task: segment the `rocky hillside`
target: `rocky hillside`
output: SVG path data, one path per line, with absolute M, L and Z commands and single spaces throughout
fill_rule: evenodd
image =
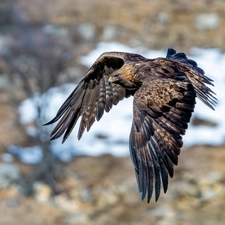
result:
M 133 167 L 129 158 L 115 158 L 109 155 L 105 155 L 97 158 L 89 157 L 77 157 L 73 162 L 68 165 L 68 170 L 67 177 L 61 184 L 64 191 L 57 196 L 51 196 L 51 192 L 48 186 L 41 183 L 35 183 L 35 193 L 33 198 L 24 197 L 18 194 L 18 186 L 11 180 L 12 184 L 7 189 L 0 189 L 0 224 L 9 225 L 14 225 L 16 220 L 25 225 L 34 224 L 59 225 L 63 224 L 70 225 L 74 225 L 97 224 L 101 225 L 106 224 L 112 225 L 117 224 L 129 224 L 134 225 L 138 223 L 144 224 L 177 225 L 187 225 L 191 224 L 196 225 L 202 224 L 209 225 L 215 224 L 220 225 L 224 224 L 225 218 L 225 170 L 224 166 L 225 156 L 225 147 L 216 147 L 196 146 L 181 153 L 179 164 L 176 168 L 174 178 L 169 180 L 169 188 L 166 194 L 161 193 L 161 197 L 157 203 L 151 201 L 148 205 L 145 201 L 140 203 Z M 11 174 L 18 169 L 11 169 Z M 2 185 L 2 176 L 1 181 L 0 185 Z
M 26 50 L 26 54 L 38 54 L 42 64 L 53 57 L 48 56 L 49 52 L 45 46 L 51 46 L 51 54 L 61 54 L 61 59 L 69 61 L 67 62 L 55 61 L 47 62 L 52 65 L 53 70 L 57 69 L 61 71 L 57 77 L 57 81 L 49 85 L 49 87 L 55 85 L 73 80 L 75 81 L 82 76 L 87 68 L 85 68 L 79 64 L 78 57 L 86 54 L 95 47 L 99 41 L 115 41 L 123 43 L 133 47 L 142 47 L 150 49 L 165 49 L 172 47 L 178 50 L 188 53 L 190 48 L 194 46 L 199 47 L 210 48 L 214 47 L 225 50 L 225 33 L 224 29 L 225 15 L 225 5 L 224 1 L 212 1 L 208 0 L 188 1 L 143 0 L 139 1 L 126 0 L 120 1 L 101 0 L 91 1 L 71 0 L 40 1 L 21 0 L 17 1 L 1 1 L 0 6 L 0 55 L 10 54 L 14 61 L 13 67 L 8 66 L 0 56 L 0 102 L 1 106 L 0 119 L 2 125 L 0 129 L 1 134 L 0 139 L 0 150 L 5 149 L 8 144 L 13 143 L 20 145 L 26 145 L 27 139 L 22 127 L 18 123 L 18 117 L 15 109 L 21 100 L 31 96 L 22 80 L 18 76 L 14 76 L 18 71 L 14 72 L 13 68 L 18 65 L 20 72 L 27 71 L 28 75 L 34 73 L 34 70 L 29 71 L 25 68 L 34 66 L 34 62 L 23 55 Z M 28 86 L 33 86 L 41 82 L 30 80 Z M 38 77 L 40 74 L 40 67 L 36 67 Z M 34 92 L 39 90 L 34 87 Z M 25 61 L 27 65 L 23 66 Z
M 218 48 L 225 51 L 225 2 L 221 0 L 216 1 L 208 0 L 189 1 L 145 0 L 136 1 L 130 0 L 97 0 L 93 1 L 77 0 L 53 0 L 45 1 L 39 0 L 33 1 L 27 0 L 9 1 L 0 1 L 0 125 L 0 153 L 4 153 L 8 145 L 13 143 L 22 146 L 26 146 L 36 144 L 35 140 L 26 134 L 26 128 L 19 123 L 17 108 L 20 102 L 35 93 L 46 90 L 47 85 L 54 86 L 66 82 L 77 81 L 87 68 L 79 64 L 78 57 L 86 54 L 95 47 L 99 41 L 117 41 L 133 47 L 142 47 L 150 49 L 165 49 L 172 47 L 188 53 L 190 48 L 194 46 L 206 48 Z M 23 196 L 21 188 L 21 178 L 30 175 L 37 168 L 23 164 L 16 160 L 11 163 L 6 163 L 0 160 L 0 225 L 14 225 L 17 221 L 24 225 L 37 224 L 55 225 L 116 224 L 120 225 L 135 224 L 184 225 L 188 224 L 199 225 L 224 224 L 225 218 L 225 171 L 224 167 L 225 159 L 225 146 L 195 146 L 182 152 L 174 177 L 170 182 L 169 189 L 166 195 L 162 193 L 158 202 L 140 202 L 132 164 L 129 158 L 118 158 L 108 155 L 97 157 L 80 156 L 75 158 L 70 164 L 63 165 L 65 169 L 65 177 L 58 184 L 60 190 L 57 195 L 51 195 L 51 190 L 42 179 L 34 183 L 34 193 L 32 198 Z M 21 71 L 30 75 L 21 80 Z M 53 73 L 52 77 L 48 78 L 49 71 Z M 5 62 L 11 62 L 10 66 Z M 42 84 L 41 88 L 37 85 Z

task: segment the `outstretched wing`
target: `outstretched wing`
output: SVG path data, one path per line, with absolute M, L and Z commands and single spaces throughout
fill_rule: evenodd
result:
M 155 188 L 155 200 L 157 201 L 160 195 L 161 181 L 162 181 L 164 192 L 166 192 L 168 187 L 168 174 L 171 178 L 173 175 L 173 166 L 177 164 L 178 160 L 178 156 L 183 143 L 181 135 L 184 135 L 191 117 L 195 104 L 196 93 L 192 84 L 188 82 L 178 81 L 168 78 L 156 79 L 146 79 L 140 89 L 134 94 L 133 117 L 133 121 L 130 136 L 130 153 L 135 168 L 137 181 L 142 201 L 147 196 L 147 200 L 149 203 Z
M 109 112 L 113 105 L 115 105 L 121 100 L 125 97 L 128 97 L 130 93 L 119 85 L 114 83 L 110 85 L 108 83 L 108 78 L 109 74 L 122 67 L 125 62 L 126 57 L 128 53 L 119 53 L 113 52 L 102 54 L 88 71 L 86 75 L 81 81 L 70 95 L 66 100 L 58 111 L 56 117 L 45 125 L 51 124 L 55 122 L 60 119 L 58 123 L 51 133 L 52 139 L 55 139 L 59 137 L 64 133 L 63 143 L 67 138 L 71 132 L 75 125 L 79 117 L 81 117 L 80 127 L 78 133 L 78 139 L 80 139 L 85 129 L 89 130 L 93 123 L 94 123 L 95 119 L 100 120 L 104 112 L 104 111 Z
M 213 109 L 216 103 L 216 98 L 213 96 L 214 92 L 205 84 L 213 85 L 211 79 L 204 75 L 204 71 L 198 67 L 196 62 L 187 58 L 184 53 L 176 53 L 174 49 L 169 49 L 166 58 L 160 58 L 150 61 L 146 67 L 148 72 L 142 75 L 142 85 L 137 91 L 134 96 L 133 114 L 133 120 L 130 137 L 130 153 L 135 168 L 138 185 L 142 201 L 147 194 L 147 200 L 149 203 L 155 188 L 155 201 L 159 198 L 162 181 L 164 192 L 166 192 L 168 187 L 168 176 L 173 177 L 173 166 L 177 164 L 178 160 L 178 156 L 183 143 L 181 135 L 184 135 L 191 117 L 195 104 L 195 98 L 197 97 L 201 100 L 208 106 Z

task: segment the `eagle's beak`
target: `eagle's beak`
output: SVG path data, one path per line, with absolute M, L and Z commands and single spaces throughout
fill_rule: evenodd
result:
M 108 84 L 111 85 L 113 82 L 113 77 L 111 75 L 108 80 Z
M 108 84 L 110 85 L 115 82 L 119 80 L 115 77 L 114 76 L 110 76 L 108 80 Z

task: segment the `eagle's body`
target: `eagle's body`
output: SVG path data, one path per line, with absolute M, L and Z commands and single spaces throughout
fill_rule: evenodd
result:
M 166 192 L 168 185 L 168 176 L 173 177 L 173 166 L 177 164 L 178 160 L 178 156 L 183 143 L 181 135 L 184 135 L 189 121 L 194 110 L 196 96 L 211 108 L 215 105 L 216 99 L 213 95 L 214 93 L 205 84 L 213 85 L 211 79 L 204 75 L 204 71 L 198 67 L 196 62 L 187 58 L 184 53 L 176 53 L 174 49 L 169 49 L 166 58 L 147 59 L 140 55 L 128 53 L 116 52 L 107 52 L 102 54 L 90 68 L 85 76 L 60 108 L 55 118 L 47 124 L 53 123 L 59 119 L 60 120 L 52 132 L 52 139 L 57 138 L 64 134 L 63 143 L 71 132 L 79 117 L 81 117 L 80 127 L 78 133 L 78 139 L 80 139 L 85 129 L 89 130 L 95 120 L 100 120 L 104 112 L 109 112 L 113 105 L 115 105 L 125 97 L 134 96 L 133 109 L 133 121 L 131 129 L 129 144 L 131 158 L 134 165 L 138 185 L 142 201 L 147 195 L 147 201 L 150 201 L 154 188 L 155 190 L 155 199 L 158 200 L 162 181 L 164 192 Z

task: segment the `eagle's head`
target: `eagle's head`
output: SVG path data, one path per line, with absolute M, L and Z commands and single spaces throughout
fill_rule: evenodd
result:
M 137 71 L 136 72 L 135 68 L 131 65 L 124 64 L 121 68 L 117 70 L 110 74 L 108 81 L 109 84 L 114 83 L 118 84 L 127 89 L 129 89 L 131 90 L 139 88 L 141 84 L 140 80 L 137 79 L 135 75 Z

